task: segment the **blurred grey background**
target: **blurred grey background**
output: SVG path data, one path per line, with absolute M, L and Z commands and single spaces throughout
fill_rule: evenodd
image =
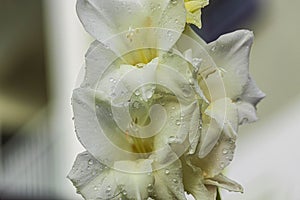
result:
M 0 0 L 0 165 L 0 199 L 80 199 L 70 181 L 66 177 L 77 154 L 83 150 L 74 133 L 70 100 L 77 76 L 84 60 L 84 54 L 88 47 L 91 39 L 83 30 L 75 12 L 75 0 Z M 284 199 L 295 200 L 300 199 L 297 193 L 300 189 L 298 168 L 300 168 L 300 152 L 298 142 L 300 138 L 300 86 L 299 71 L 300 46 L 298 38 L 300 34 L 299 13 L 300 1 L 294 0 L 211 0 L 210 5 L 203 10 L 203 28 L 197 31 L 207 41 L 212 41 L 221 34 L 242 28 L 251 29 L 256 36 L 250 59 L 250 71 L 257 83 L 268 96 L 258 106 L 259 122 L 241 127 L 236 157 L 227 171 L 228 175 L 241 183 L 245 189 L 245 194 L 235 194 L 222 191 L 225 200 L 280 200 Z

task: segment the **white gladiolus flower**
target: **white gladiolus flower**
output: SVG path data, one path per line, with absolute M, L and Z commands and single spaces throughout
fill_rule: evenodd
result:
M 86 199 L 186 199 L 185 192 L 192 194 L 196 200 L 216 200 L 217 188 L 224 188 L 228 190 L 242 192 L 242 187 L 222 174 L 223 169 L 233 160 L 238 125 L 256 120 L 256 105 L 264 96 L 248 74 L 248 59 L 253 37 L 251 32 L 243 30 L 222 36 L 216 41 L 206 45 L 185 23 L 192 23 L 189 16 L 192 11 L 196 13 L 209 2 L 203 1 L 169 0 L 77 0 L 77 9 L 79 17 L 87 31 L 96 39 L 87 51 L 85 77 L 80 87 L 74 90 L 72 100 L 75 127 L 78 138 L 87 151 L 79 154 L 68 177 L 72 181 L 78 192 Z

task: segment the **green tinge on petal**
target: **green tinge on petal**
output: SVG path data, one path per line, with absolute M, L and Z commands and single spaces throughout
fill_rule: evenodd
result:
M 217 188 L 214 186 L 210 186 L 209 184 L 207 187 L 204 183 L 204 179 L 202 170 L 199 167 L 193 166 L 188 163 L 182 162 L 183 170 L 183 180 L 185 191 L 186 191 L 194 196 L 193 197 L 197 200 L 215 200 L 216 198 L 216 194 Z M 188 157 L 184 159 L 189 159 Z
M 76 188 L 78 193 L 82 195 L 86 199 L 134 199 L 141 200 L 147 198 L 149 195 L 149 187 L 154 184 L 154 180 L 152 176 L 148 176 L 152 169 L 151 166 L 152 160 L 145 159 L 141 160 L 133 161 L 120 161 L 115 163 L 115 167 L 119 169 L 109 168 L 101 163 L 90 154 L 87 152 L 83 152 L 77 156 L 76 160 L 72 169 L 68 176 L 68 177 L 73 183 Z M 126 171 L 134 171 L 134 173 L 130 173 Z
M 202 25 L 201 20 L 201 9 L 208 5 L 209 3 L 209 1 L 207 0 L 185 0 L 185 5 L 187 12 L 187 23 L 196 25 L 197 27 L 201 28 Z
M 234 181 L 221 174 L 218 175 L 212 178 L 207 179 L 203 182 L 208 185 L 212 185 L 223 188 L 229 191 L 239 192 L 243 193 L 243 189 L 241 185 Z

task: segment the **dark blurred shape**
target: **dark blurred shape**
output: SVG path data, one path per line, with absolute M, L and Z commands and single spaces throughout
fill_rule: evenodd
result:
M 48 197 L 52 196 L 50 185 L 54 181 L 49 178 L 52 172 L 50 167 L 53 162 L 51 153 L 48 148 L 50 139 L 45 122 L 41 120 L 33 126 L 35 130 L 24 131 L 24 127 L 39 113 L 44 109 L 47 104 L 48 99 L 47 90 L 47 82 L 45 58 L 45 45 L 43 17 L 43 1 L 39 0 L 0 0 L 0 199 L 56 199 Z
M 193 26 L 192 27 L 206 42 L 210 42 L 215 40 L 222 34 L 234 31 L 238 29 L 245 28 L 249 28 L 257 15 L 260 9 L 259 9 L 261 4 L 259 0 L 211 0 L 208 6 L 205 7 L 202 11 L 202 28 L 199 30 L 197 27 Z
M 0 0 L 0 120 L 2 128 L 4 132 L 11 133 L 16 129 L 25 124 L 38 111 L 47 104 L 47 86 L 45 60 L 45 47 L 43 27 L 42 0 Z

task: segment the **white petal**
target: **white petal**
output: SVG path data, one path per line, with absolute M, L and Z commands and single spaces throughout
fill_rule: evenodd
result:
M 221 173 L 225 167 L 229 165 L 233 158 L 235 147 L 236 147 L 235 142 L 236 138 L 231 138 L 226 135 L 226 134 L 222 133 L 218 142 L 214 147 L 209 153 L 208 155 L 201 159 L 196 155 L 195 155 L 191 157 L 192 163 L 194 165 L 201 168 L 203 170 L 203 174 L 205 174 L 205 177 L 213 177 Z
M 181 37 L 178 41 L 182 47 L 186 48 L 186 49 L 190 48 L 188 44 L 184 45 L 185 44 L 181 41 L 183 40 L 187 39 L 185 38 L 187 37 L 191 39 L 200 46 L 202 46 L 202 48 L 204 48 L 208 45 L 207 44 L 200 36 L 195 33 L 193 29 L 189 26 L 186 26 L 182 36 Z M 198 55 L 194 55 L 193 57 L 198 57 Z M 193 49 L 193 51 L 195 50 L 197 49 Z
M 189 126 L 189 139 L 190 147 L 189 154 L 194 154 L 196 150 L 198 143 L 199 145 L 200 136 L 201 136 L 200 132 L 201 126 L 200 126 L 202 122 L 201 123 L 201 118 L 199 105 L 196 105 L 193 109 L 192 115 L 190 119 Z
M 241 125 L 245 123 L 249 123 L 254 122 L 258 119 L 256 115 L 256 111 L 254 106 L 251 104 L 246 102 L 240 101 L 236 103 L 238 111 L 239 120 L 239 124 Z
M 179 159 L 176 154 L 171 151 L 170 149 L 167 149 L 161 153 L 153 155 L 152 157 L 157 161 L 153 163 L 154 168 L 159 169 L 152 173 L 155 179 L 154 189 L 153 192 L 156 196 L 151 196 L 155 199 L 163 200 L 166 199 L 171 199 L 186 200 L 184 189 L 182 181 L 182 172 L 181 163 Z M 163 168 L 160 167 L 163 166 Z
M 126 158 L 129 160 L 135 157 L 131 152 L 131 145 L 128 141 L 126 135 L 119 129 L 114 120 L 112 114 L 110 106 L 105 100 L 101 99 L 101 96 L 97 96 L 98 94 L 94 90 L 86 88 L 80 88 L 75 90 L 74 89 L 72 100 L 74 115 L 75 128 L 77 133 L 77 136 L 79 140 L 88 151 L 95 157 L 99 160 L 103 162 L 107 165 L 111 166 L 113 161 L 122 160 Z
M 98 41 L 94 41 L 90 46 L 86 54 L 85 62 L 86 68 L 85 77 L 83 82 L 81 85 L 81 87 L 91 86 L 89 87 L 95 88 L 99 80 L 107 69 L 111 68 L 117 58 L 117 56 L 109 49 L 104 45 Z M 109 85 L 106 86 L 109 88 Z
M 115 181 L 113 171 L 106 166 L 102 164 L 96 159 L 87 152 L 83 152 L 77 156 L 76 160 L 72 169 L 68 176 L 68 177 L 73 183 L 76 188 L 78 193 L 82 195 L 86 199 L 105 199 L 112 198 L 116 196 L 120 193 L 120 189 L 116 186 L 118 186 Z
M 243 189 L 241 185 L 234 181 L 221 174 L 218 175 L 214 177 L 209 179 L 205 179 L 205 184 L 212 185 L 223 188 L 229 191 L 242 192 L 243 192 Z
M 249 58 L 250 48 L 252 44 L 253 40 L 253 33 L 249 31 L 245 30 L 241 30 L 231 33 L 223 35 L 218 39 L 212 43 L 208 44 L 207 48 L 210 54 L 218 67 L 220 67 L 224 69 L 223 77 L 226 90 L 227 96 L 235 100 L 242 95 L 244 88 L 248 81 L 248 72 Z
M 230 99 L 224 98 L 211 103 L 205 111 L 202 130 L 201 135 L 201 140 L 199 152 L 199 157 L 204 158 L 213 148 L 218 141 L 222 131 L 230 138 L 235 138 L 238 124 L 238 116 L 237 109 L 234 103 L 232 103 Z M 205 117 L 206 114 L 209 118 Z
M 246 85 L 243 93 L 241 97 L 241 100 L 245 101 L 252 104 L 255 108 L 258 102 L 259 103 L 265 96 L 265 95 L 257 86 L 254 80 L 250 77 Z
M 122 186 L 123 192 L 124 193 L 125 191 L 126 195 L 126 198 L 133 199 L 139 199 L 141 200 L 146 198 L 150 195 L 148 190 L 150 186 L 151 188 L 154 182 L 154 181 L 153 177 L 148 175 L 152 170 L 151 164 L 153 160 L 139 160 L 135 161 L 122 161 L 116 162 L 114 166 L 115 172 L 115 179 L 117 184 Z
M 129 0 L 125 1 L 119 0 L 77 0 L 77 10 L 79 17 L 85 28 L 89 33 L 99 41 L 103 42 L 112 37 L 130 29 L 155 27 L 159 28 L 170 29 L 175 32 L 181 33 L 184 29 L 186 17 L 185 9 L 183 1 L 177 1 L 165 0 L 157 2 L 156 0 Z M 176 34 L 173 39 L 173 43 L 179 38 L 180 34 Z
M 183 177 L 184 187 L 187 192 L 193 195 L 193 197 L 197 200 L 215 200 L 216 198 L 216 189 L 218 189 L 214 186 L 208 186 L 204 185 L 204 177 L 203 177 L 201 169 L 197 167 L 192 167 L 188 165 L 183 163 Z
M 199 67 L 216 67 L 216 66 L 212 58 L 209 54 L 205 48 L 207 46 L 206 42 L 201 39 L 188 25 L 185 30 L 179 39 L 176 43 L 176 47 L 180 52 L 184 52 L 188 50 L 193 52 L 192 53 L 192 57 L 191 55 L 188 56 L 194 58 L 201 59 L 201 62 Z M 189 58 L 188 61 L 190 61 Z
M 231 127 L 228 131 L 228 126 L 232 127 L 234 131 L 237 131 L 238 121 L 238 116 L 236 104 L 235 104 L 228 98 L 223 98 L 225 99 L 220 99 L 211 103 L 207 109 L 205 110 L 205 114 L 206 114 L 217 121 L 218 125 L 222 128 L 224 132 L 228 134 L 228 136 L 232 136 L 231 133 Z
M 85 153 L 79 154 L 70 173 L 69 172 L 68 178 L 72 181 L 78 192 L 86 199 L 117 199 L 121 198 L 138 199 L 144 199 L 148 197 L 148 191 L 149 185 L 153 185 L 154 181 L 153 177 L 148 175 L 152 170 L 151 165 L 152 161 L 146 159 L 134 161 L 119 161 L 114 164 L 115 169 L 109 168 L 101 163 L 93 157 L 87 152 L 83 152 Z
M 210 123 L 208 124 L 203 124 L 202 127 L 200 143 L 200 148 L 198 154 L 199 157 L 202 158 L 206 156 L 213 148 L 216 144 L 217 143 L 222 131 L 222 129 L 219 125 L 215 119 L 211 118 Z

